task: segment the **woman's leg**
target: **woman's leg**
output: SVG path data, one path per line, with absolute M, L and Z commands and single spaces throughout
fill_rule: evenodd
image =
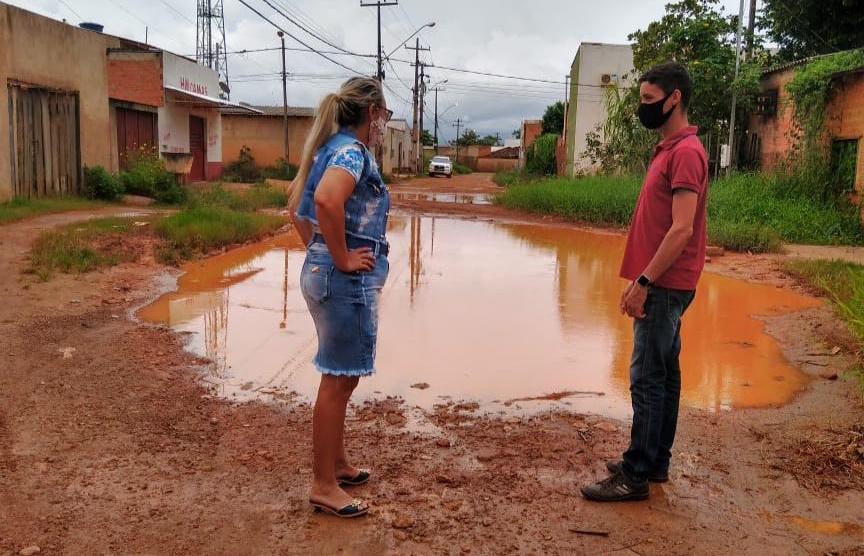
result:
M 358 377 L 337 376 L 322 374 L 313 415 L 313 482 L 310 494 L 310 499 L 338 509 L 352 502 L 353 497 L 340 488 L 336 476 L 337 462 L 345 460 L 344 445 L 344 422 L 347 404 L 359 381 Z

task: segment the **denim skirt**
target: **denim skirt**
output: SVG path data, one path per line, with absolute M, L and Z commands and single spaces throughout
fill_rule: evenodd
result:
M 314 242 L 309 245 L 301 273 L 300 286 L 316 328 L 318 340 L 318 350 L 313 363 L 321 373 L 333 375 L 356 376 L 373 375 L 377 336 L 378 309 L 381 292 L 389 272 L 389 264 L 386 256 L 380 253 L 376 258 L 374 271 L 345 273 L 336 268 L 325 244 Z

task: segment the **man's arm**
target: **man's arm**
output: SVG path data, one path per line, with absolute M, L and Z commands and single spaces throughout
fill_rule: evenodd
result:
M 665 273 L 680 256 L 687 245 L 693 233 L 693 225 L 698 204 L 699 196 L 696 192 L 688 189 L 680 188 L 673 191 L 672 210 L 672 224 L 663 239 L 657 251 L 643 272 L 649 279 L 655 280 Z M 635 318 L 645 318 L 644 305 L 647 297 L 648 289 L 633 282 L 623 292 L 620 305 L 622 313 Z

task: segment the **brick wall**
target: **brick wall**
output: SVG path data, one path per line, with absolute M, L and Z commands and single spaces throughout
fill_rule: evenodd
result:
M 837 80 L 838 89 L 828 106 L 827 119 L 827 127 L 831 136 L 839 140 L 858 139 L 858 146 L 855 188 L 859 193 L 864 193 L 864 70 L 845 75 Z
M 159 53 L 109 52 L 107 65 L 108 79 L 108 96 L 113 99 L 136 103 L 149 106 L 160 107 L 164 105 L 162 57 Z
M 776 114 L 766 116 L 756 115 L 750 116 L 749 132 L 757 134 L 761 143 L 759 157 L 762 168 L 769 169 L 784 157 L 791 147 L 789 138 L 792 127 L 792 118 L 793 104 L 785 90 L 785 85 L 794 77 L 795 67 L 771 73 L 764 77 L 759 85 L 763 92 L 774 90 L 778 91 Z

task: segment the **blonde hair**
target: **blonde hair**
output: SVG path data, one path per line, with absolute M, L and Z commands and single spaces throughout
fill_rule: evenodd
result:
M 366 120 L 367 108 L 371 105 L 382 105 L 384 101 L 382 86 L 377 79 L 365 77 L 353 77 L 342 84 L 338 93 L 329 93 L 322 100 L 318 107 L 313 125 L 305 143 L 298 172 L 289 189 L 289 207 L 293 212 L 299 203 L 316 151 L 342 126 L 357 126 Z

